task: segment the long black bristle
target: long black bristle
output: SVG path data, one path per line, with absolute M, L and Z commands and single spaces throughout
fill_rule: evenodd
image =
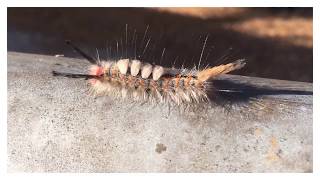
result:
M 62 72 L 52 71 L 53 76 L 61 76 L 71 78 L 83 78 L 87 79 L 98 78 L 100 77 L 95 75 L 82 74 L 78 74 L 68 73 Z
M 67 40 L 65 41 L 67 45 L 69 45 L 76 51 L 91 63 L 93 64 L 97 64 L 97 60 L 90 56 L 82 50 L 79 48 L 69 40 Z

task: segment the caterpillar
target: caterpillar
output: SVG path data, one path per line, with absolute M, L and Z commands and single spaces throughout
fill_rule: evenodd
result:
M 61 73 L 53 71 L 53 75 L 57 76 L 57 75 L 69 77 L 84 77 L 89 79 L 90 89 L 91 93 L 99 96 L 106 95 L 125 99 L 130 98 L 136 101 L 159 103 L 166 103 L 178 105 L 189 104 L 196 104 L 209 101 L 208 92 L 214 89 L 213 84 L 209 81 L 219 76 L 244 67 L 246 63 L 244 59 L 237 60 L 231 63 L 220 65 L 199 70 L 196 67 L 190 70 L 186 69 L 167 68 L 159 65 L 155 65 L 135 59 L 102 60 L 96 60 L 86 54 L 71 42 L 67 40 L 67 43 L 84 57 L 92 64 L 88 69 L 88 75 Z

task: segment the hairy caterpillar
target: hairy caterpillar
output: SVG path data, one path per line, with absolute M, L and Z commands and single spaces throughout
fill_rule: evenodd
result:
M 157 103 L 167 103 L 179 105 L 205 102 L 209 100 L 207 93 L 215 87 L 208 81 L 220 75 L 242 68 L 245 64 L 245 60 L 238 60 L 230 63 L 212 67 L 201 70 L 194 68 L 192 70 L 184 69 L 167 68 L 157 65 L 152 65 L 136 59 L 120 59 L 116 61 L 108 60 L 106 61 L 96 60 L 86 54 L 69 41 L 67 43 L 70 45 L 83 56 L 92 64 L 89 69 L 89 73 L 85 75 L 75 74 L 61 73 L 53 71 L 53 75 L 59 75 L 69 77 L 83 77 L 90 78 L 91 89 L 90 92 L 96 95 L 109 95 L 122 98 L 132 98 L 138 101 L 149 101 Z

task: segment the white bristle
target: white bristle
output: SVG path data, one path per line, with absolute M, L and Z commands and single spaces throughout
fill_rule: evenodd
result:
M 101 64 L 104 69 L 104 71 L 105 71 L 109 70 L 112 66 L 114 62 L 115 61 L 102 61 Z
M 161 66 L 155 66 L 153 69 L 153 73 L 152 71 L 153 76 L 153 80 L 155 80 L 155 81 L 159 79 L 164 73 L 164 68 Z
M 152 72 L 152 65 L 148 63 L 146 64 L 142 67 L 141 73 L 141 77 L 144 79 L 147 79 L 150 75 Z
M 136 76 L 139 72 L 141 67 L 141 61 L 137 60 L 132 60 L 131 62 L 130 71 L 132 76 Z
M 122 59 L 117 62 L 117 66 L 121 74 L 126 74 L 128 69 L 129 63 L 129 59 Z

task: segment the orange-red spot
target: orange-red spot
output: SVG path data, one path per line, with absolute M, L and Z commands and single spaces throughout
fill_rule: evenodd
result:
M 176 80 L 175 87 L 179 88 L 177 87 L 179 87 L 179 83 L 181 78 L 181 75 L 177 75 L 176 78 Z
M 103 67 L 97 66 L 98 65 L 94 65 L 90 67 L 89 72 L 90 75 L 94 75 L 99 76 L 103 75 Z
M 98 65 L 94 65 L 90 67 L 89 72 L 90 75 L 99 76 L 103 75 L 104 71 L 103 73 L 103 67 L 97 66 Z M 90 79 L 89 82 L 91 85 L 95 85 L 96 84 L 98 80 L 96 79 Z
M 141 79 L 139 80 L 140 86 L 144 87 L 145 85 L 145 84 L 144 80 Z

